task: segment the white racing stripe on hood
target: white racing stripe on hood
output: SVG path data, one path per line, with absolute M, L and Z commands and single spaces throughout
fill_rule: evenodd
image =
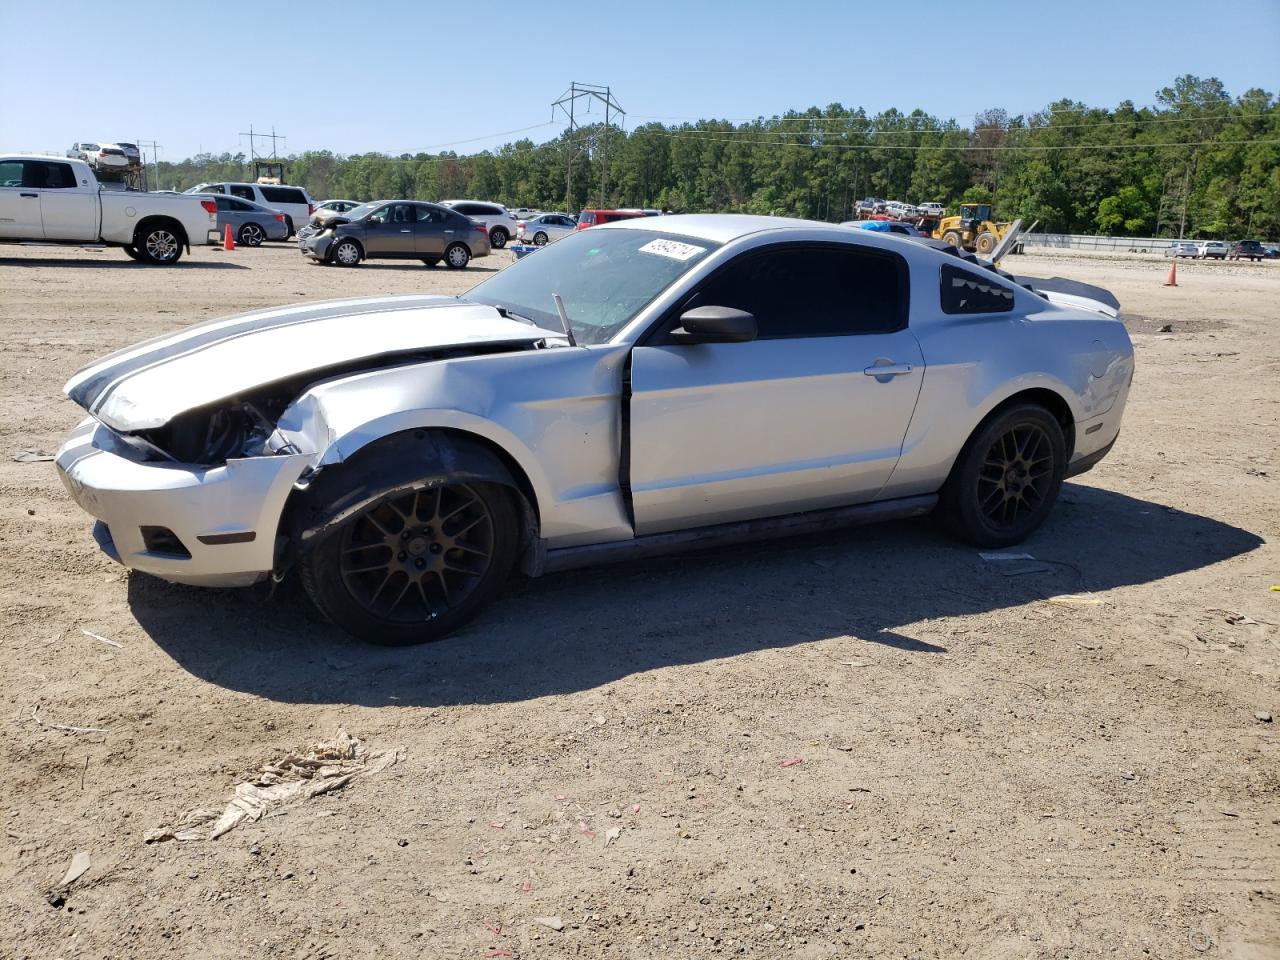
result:
M 251 314 L 203 325 L 116 354 L 79 372 L 67 385 L 66 392 L 106 425 L 125 432 L 157 428 L 184 412 L 272 383 L 314 371 L 318 373 L 363 359 L 482 344 L 525 344 L 545 338 L 549 332 L 500 316 L 493 307 L 434 298 L 400 298 L 378 301 L 358 300 Z

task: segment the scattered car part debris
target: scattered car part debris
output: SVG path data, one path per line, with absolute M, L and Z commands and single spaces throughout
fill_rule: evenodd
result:
M 545 917 L 535 917 L 534 922 L 553 930 L 560 931 L 564 929 L 564 922 L 557 916 L 549 916 Z
M 53 461 L 56 456 L 31 449 L 24 449 L 16 453 L 13 458 L 14 461 L 24 463 Z
M 105 637 L 85 629 L 82 629 L 82 633 L 86 636 L 90 638 L 111 646 L 119 648 L 123 648 L 124 644 L 114 640 Z
M 370 753 L 363 741 L 350 736 L 340 727 L 332 740 L 317 742 L 303 751 L 288 754 L 275 762 L 264 765 L 254 778 L 236 785 L 235 794 L 221 814 L 208 810 L 189 811 L 175 826 L 148 830 L 143 842 L 150 843 L 168 840 L 212 840 L 224 835 L 243 822 L 256 822 L 289 803 L 308 799 L 340 789 L 359 776 L 380 772 L 393 765 L 402 757 L 403 750 L 391 749 Z

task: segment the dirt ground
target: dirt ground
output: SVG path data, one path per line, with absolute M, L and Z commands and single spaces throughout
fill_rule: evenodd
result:
M 509 261 L 506 252 L 464 272 L 378 262 L 353 270 L 308 266 L 291 247 L 198 251 L 176 269 L 142 268 L 117 251 L 0 247 L 0 609 L 0 685 L 8 718 L 0 765 L 5 833 L 0 870 L 0 956 L 27 958 L 751 957 L 1260 958 L 1280 957 L 1280 744 L 1267 714 L 1280 714 L 1280 499 L 1280 265 L 1179 263 L 1179 287 L 1162 287 L 1169 262 L 1155 258 L 1017 257 L 1016 271 L 1102 283 L 1123 301 L 1139 362 L 1120 443 L 1098 469 L 1067 484 L 1054 515 L 1025 548 L 1043 563 L 1010 572 L 919 521 L 512 583 L 504 599 L 466 632 L 433 646 L 397 651 L 359 646 L 317 619 L 298 595 L 200 591 L 128 574 L 100 554 L 49 462 L 15 462 L 18 450 L 53 452 L 81 414 L 59 391 L 71 372 L 103 353 L 193 321 L 281 302 L 357 294 L 461 291 Z M 260 767 L 341 728 L 376 750 L 403 749 L 400 763 L 210 840 L 143 842 L 196 807 L 219 810 Z M 56 908 L 47 897 L 79 850 L 92 862 Z

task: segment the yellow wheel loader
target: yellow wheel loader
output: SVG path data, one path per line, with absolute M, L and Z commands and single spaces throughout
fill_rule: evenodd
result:
M 943 240 L 959 249 L 989 257 L 1009 231 L 1012 223 L 992 221 L 990 204 L 961 204 L 959 216 L 950 216 L 942 219 L 932 236 Z

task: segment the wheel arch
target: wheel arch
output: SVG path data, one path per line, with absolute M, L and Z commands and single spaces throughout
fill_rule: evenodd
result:
M 360 261 L 367 260 L 367 253 L 363 244 L 358 238 L 350 236 L 335 237 L 326 251 L 326 259 L 332 262 L 334 253 L 339 246 L 345 242 L 350 242 L 356 246 L 360 255 Z
M 349 517 L 387 496 L 444 482 L 472 480 L 495 483 L 511 489 L 520 521 L 520 556 L 538 547 L 540 526 L 538 497 L 528 474 L 515 456 L 491 439 L 463 429 L 425 426 L 406 429 L 366 442 L 343 459 L 323 467 L 309 484 L 292 490 L 280 517 L 275 574 L 281 577 L 306 553 L 338 528 Z
M 1007 396 L 993 405 L 970 430 L 963 444 L 959 447 L 948 471 L 947 479 L 948 483 L 965 450 L 977 434 L 991 421 L 1012 407 L 1026 403 L 1034 404 L 1045 408 L 1062 427 L 1068 463 L 1075 449 L 1075 422 L 1074 411 L 1062 393 L 1042 385 L 1019 390 Z

